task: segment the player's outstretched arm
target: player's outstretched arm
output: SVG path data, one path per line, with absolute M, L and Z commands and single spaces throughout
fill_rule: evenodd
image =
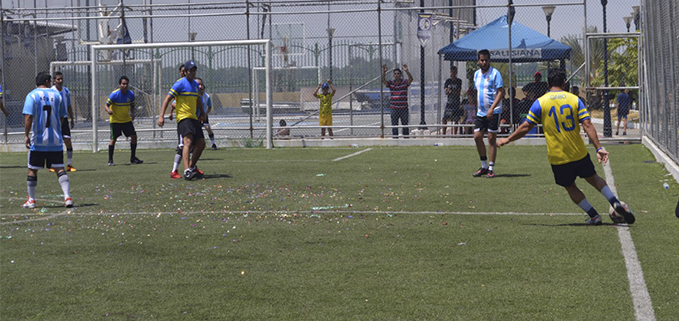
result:
M 598 139 L 596 130 L 589 119 L 586 119 L 581 123 L 590 140 L 596 149 L 597 159 L 599 163 L 606 164 L 609 156 L 609 154 L 601 145 Z
M 158 121 L 158 125 L 159 127 L 163 127 L 164 123 L 164 118 L 165 112 L 172 99 L 173 99 L 171 95 L 167 95 L 163 102 L 161 106 L 161 109 Z
M 509 136 L 509 137 L 498 140 L 497 144 L 499 148 L 500 147 L 509 144 L 510 142 L 518 140 L 523 137 L 534 128 L 534 124 L 528 121 L 525 121 L 525 122 L 521 124 L 518 129 Z

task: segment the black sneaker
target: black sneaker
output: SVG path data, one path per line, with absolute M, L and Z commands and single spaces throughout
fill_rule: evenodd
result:
M 109 166 L 115 166 L 114 162 L 111 160 L 109 160 L 108 165 Z
M 190 180 L 194 178 L 196 173 L 192 170 L 190 169 L 186 169 L 184 172 L 184 179 L 186 180 Z
M 620 134 L 619 133 L 617 130 L 615 133 L 616 136 Z
M 143 162 L 143 160 L 141 160 L 135 157 L 136 158 L 131 159 L 130 162 L 132 164 L 142 164 Z
M 613 206 L 616 212 L 624 217 L 626 223 L 629 224 L 633 224 L 635 221 L 635 217 L 632 212 L 627 205 L 623 202 L 616 202 Z
M 214 150 L 218 149 L 217 148 L 216 144 L 212 144 L 211 148 Z
M 488 168 L 479 168 L 474 174 L 473 172 L 473 177 L 480 177 L 489 173 Z
M 492 178 L 496 176 L 495 175 L 494 170 L 489 170 L 487 173 L 486 177 L 488 178 Z

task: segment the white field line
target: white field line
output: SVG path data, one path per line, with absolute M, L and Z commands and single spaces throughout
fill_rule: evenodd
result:
M 622 253 L 625 259 L 626 266 L 635 313 L 636 320 L 641 321 L 654 321 L 656 320 L 652 303 L 643 275 L 643 273 L 629 229 L 628 225 L 617 225 L 618 232 Z M 604 167 L 605 174 L 607 183 L 613 193 L 617 195 L 617 191 L 609 161 Z
M 410 211 L 405 212 L 389 211 L 353 211 L 345 209 L 292 211 L 237 211 L 209 212 L 205 211 L 201 212 L 184 212 L 180 213 L 168 212 L 160 212 L 156 213 L 142 212 L 134 213 L 92 212 L 80 213 L 71 209 L 63 212 L 37 218 L 4 222 L 0 222 L 1 225 L 25 223 L 37 221 L 41 221 L 65 215 L 74 216 L 109 216 L 113 217 L 122 216 L 155 216 L 157 217 L 171 215 L 181 216 L 198 215 L 272 215 L 289 216 L 303 214 L 307 215 L 320 214 L 372 215 L 456 215 L 479 216 L 582 216 L 582 213 L 532 213 L 510 212 L 451 212 L 429 211 L 418 212 Z M 37 215 L 35 212 L 29 213 L 0 214 L 0 217 L 6 217 L 28 215 Z
M 331 161 L 338 161 L 355 156 L 368 151 L 372 150 L 372 148 L 368 148 L 351 154 L 334 159 Z

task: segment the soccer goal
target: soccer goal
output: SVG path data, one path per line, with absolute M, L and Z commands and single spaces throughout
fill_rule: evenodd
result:
M 213 104 L 217 99 L 225 107 L 229 107 L 237 101 L 239 109 L 243 95 L 247 96 L 252 90 L 251 74 L 254 68 L 263 68 L 266 103 L 266 124 L 265 135 L 267 148 L 273 147 L 272 132 L 273 121 L 272 112 L 272 49 L 271 40 L 260 40 L 209 41 L 201 42 L 93 45 L 91 49 L 91 58 L 90 64 L 92 117 L 97 121 L 92 121 L 92 152 L 98 152 L 98 134 L 105 136 L 108 128 L 99 128 L 100 123 L 108 120 L 108 116 L 103 111 L 103 106 L 110 93 L 118 88 L 118 79 L 124 75 L 129 78 L 130 88 L 135 94 L 137 117 L 134 123 L 139 140 L 155 142 L 176 141 L 174 130 L 175 122 L 166 122 L 166 126 L 160 129 L 157 125 L 158 118 L 166 115 L 159 115 L 162 103 L 171 87 L 179 77 L 178 67 L 191 59 L 198 66 L 197 77 L 202 78 L 208 85 L 208 92 L 213 98 Z M 117 52 L 120 59 L 115 61 L 109 60 L 111 51 Z M 124 59 L 133 55 L 136 59 Z

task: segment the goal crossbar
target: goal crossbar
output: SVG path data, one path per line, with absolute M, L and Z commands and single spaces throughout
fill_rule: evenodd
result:
M 272 107 L 273 97 L 271 78 L 272 74 L 272 41 L 269 39 L 258 39 L 256 40 L 241 40 L 219 41 L 186 42 L 180 43 L 153 43 L 131 44 L 103 44 L 91 46 L 91 64 L 93 72 L 90 76 L 91 80 L 92 88 L 96 88 L 97 81 L 95 72 L 97 64 L 107 64 L 109 61 L 97 61 L 97 52 L 101 50 L 119 50 L 142 49 L 180 48 L 193 47 L 220 46 L 265 46 L 265 55 L 266 99 L 266 148 L 273 148 L 273 142 L 272 128 L 273 124 L 273 111 Z M 97 122 L 93 120 L 93 152 L 98 152 Z M 97 108 L 96 103 L 96 91 L 92 90 L 91 94 L 92 108 L 93 115 L 96 115 Z M 138 62 L 132 59 L 124 62 L 132 64 Z M 163 118 L 163 115 L 158 116 Z

